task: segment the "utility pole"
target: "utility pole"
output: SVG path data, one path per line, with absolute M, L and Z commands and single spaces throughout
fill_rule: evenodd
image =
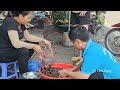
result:
M 74 45 L 73 44 L 70 40 L 68 36 L 68 34 L 70 30 L 70 24 L 71 20 L 70 22 L 71 15 L 71 11 L 68 12 L 69 16 L 69 20 L 68 27 L 68 31 L 63 33 L 64 39 L 63 46 L 69 47 Z

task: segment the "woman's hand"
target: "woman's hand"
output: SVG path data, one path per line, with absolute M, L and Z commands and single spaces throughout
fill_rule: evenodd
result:
M 47 46 L 51 47 L 51 42 L 45 39 L 43 39 L 43 41 Z
M 34 45 L 33 48 L 34 51 L 39 54 L 40 53 L 44 52 L 43 51 L 39 45 Z
M 82 17 L 85 16 L 85 15 L 87 11 L 81 11 L 79 15 L 80 16 Z

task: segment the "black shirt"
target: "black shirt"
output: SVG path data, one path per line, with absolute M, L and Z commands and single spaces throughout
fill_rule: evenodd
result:
M 14 48 L 9 38 L 8 33 L 9 30 L 14 30 L 18 32 L 19 38 L 20 39 L 22 39 L 24 36 L 23 32 L 26 30 L 25 25 L 21 25 L 22 32 L 18 29 L 17 22 L 11 17 L 7 17 L 4 21 L 3 23 L 0 27 L 0 49 L 9 48 Z

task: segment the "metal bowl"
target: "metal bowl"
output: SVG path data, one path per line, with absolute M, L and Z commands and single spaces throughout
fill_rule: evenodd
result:
M 41 75 L 37 72 L 27 72 L 22 75 L 24 79 L 40 79 L 41 77 Z

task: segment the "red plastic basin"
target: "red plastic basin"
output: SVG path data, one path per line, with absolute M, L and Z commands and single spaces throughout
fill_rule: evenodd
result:
M 69 64 L 59 63 L 53 63 L 51 67 L 58 68 L 66 69 L 69 68 L 73 68 L 74 66 Z M 41 72 L 42 68 L 40 68 L 39 72 L 41 75 L 43 80 L 44 79 L 62 79 L 64 78 L 59 78 L 47 76 Z M 70 79 L 69 77 L 68 79 Z

